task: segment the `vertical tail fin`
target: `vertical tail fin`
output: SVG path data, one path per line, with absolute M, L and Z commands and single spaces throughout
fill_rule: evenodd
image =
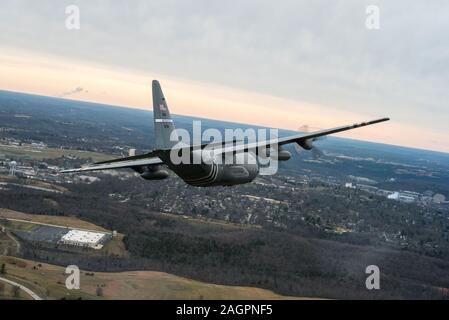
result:
M 161 150 L 165 149 L 169 149 L 173 147 L 178 141 L 171 141 L 170 137 L 172 133 L 175 129 L 173 121 L 170 114 L 166 100 L 161 88 L 160 83 L 156 80 L 154 80 L 152 85 L 153 101 L 154 122 L 155 132 L 156 148 Z

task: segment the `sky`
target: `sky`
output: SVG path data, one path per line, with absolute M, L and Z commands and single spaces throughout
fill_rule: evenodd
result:
M 345 137 L 449 152 L 449 36 L 449 1 L 435 0 L 430 2 L 399 0 L 392 1 L 356 0 L 281 0 L 276 2 L 261 0 L 230 1 L 176 0 L 159 1 L 89 0 L 1 0 L 0 8 L 0 90 L 17 91 L 138 108 L 151 109 L 151 81 L 156 78 L 161 82 L 172 113 L 296 130 L 305 125 L 314 128 L 325 128 L 388 116 L 392 118 L 390 122 L 341 134 Z M 80 29 L 68 29 L 66 7 L 76 4 L 80 13 Z M 378 29 L 367 28 L 367 22 L 373 19 L 372 11 L 366 13 L 369 5 L 375 5 L 379 10 Z

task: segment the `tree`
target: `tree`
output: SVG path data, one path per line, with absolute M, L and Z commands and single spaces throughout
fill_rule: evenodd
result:
M 103 290 L 101 286 L 97 286 L 96 293 L 96 294 L 98 297 L 102 297 L 103 295 Z
M 0 274 L 6 274 L 6 265 L 3 263 L 1 266 L 0 270 Z
M 15 298 L 19 298 L 20 296 L 21 291 L 20 287 L 16 286 L 13 286 L 13 297 Z

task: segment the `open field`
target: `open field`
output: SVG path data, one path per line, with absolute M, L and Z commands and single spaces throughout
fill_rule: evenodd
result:
M 26 179 L 28 180 L 19 179 L 15 177 L 8 175 L 0 175 L 0 186 L 6 187 L 11 186 L 41 190 L 52 192 L 56 192 L 61 193 L 68 192 L 68 190 L 60 185 L 48 183 L 43 181 L 38 180 Z
M 1 256 L 0 259 L 0 264 L 6 263 L 6 273 L 3 277 L 21 284 L 32 290 L 41 297 L 48 299 L 59 299 L 63 298 L 72 299 L 76 299 L 80 298 L 87 299 L 95 299 L 95 294 L 90 295 L 82 291 L 71 292 L 65 288 L 65 281 L 64 268 L 55 266 L 41 264 L 26 260 L 10 257 Z
M 55 225 L 64 227 L 84 229 L 95 231 L 106 232 L 111 232 L 103 228 L 94 224 L 84 221 L 74 217 L 58 216 L 36 215 L 28 214 L 0 208 L 0 218 L 13 219 L 22 220 L 47 224 Z
M 164 216 L 172 218 L 172 219 L 181 220 L 197 226 L 203 225 L 208 227 L 209 226 L 216 226 L 221 227 L 225 229 L 259 229 L 263 228 L 260 225 L 252 224 L 235 223 L 211 218 L 198 218 L 190 216 L 182 216 L 174 214 L 162 212 L 160 213 L 154 213 Z
M 5 227 L 9 230 L 23 231 L 27 231 L 27 232 L 35 230 L 38 226 L 38 225 L 31 223 L 26 222 L 18 221 L 7 220 L 7 224 L 5 224 Z
M 39 160 L 58 158 L 63 156 L 68 157 L 74 157 L 78 158 L 87 159 L 91 158 L 95 161 L 102 161 L 111 159 L 113 156 L 108 155 L 100 153 L 84 151 L 76 150 L 72 150 L 52 148 L 42 148 L 36 147 L 26 144 L 21 146 L 5 145 L 0 145 L 0 153 L 6 156 L 19 157 L 25 157 L 30 159 Z
M 293 299 L 289 297 L 285 297 L 263 289 L 247 287 L 238 287 L 209 284 L 159 272 L 146 271 L 114 273 L 95 273 L 91 276 L 81 271 L 81 290 L 71 291 L 67 290 L 65 286 L 66 277 L 64 268 L 57 266 L 37 263 L 27 260 L 9 257 L 0 257 L 0 264 L 5 263 L 7 271 L 5 277 L 24 285 L 43 297 L 50 299 L 59 299 L 63 298 L 72 299 L 153 299 L 244 299 Z M 96 294 L 98 286 L 102 287 L 103 294 L 100 298 Z

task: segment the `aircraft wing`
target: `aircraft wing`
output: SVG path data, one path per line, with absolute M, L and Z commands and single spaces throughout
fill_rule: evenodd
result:
M 292 143 L 296 143 L 301 144 L 309 140 L 328 135 L 354 129 L 383 122 L 391 120 L 388 117 L 376 120 L 323 130 L 318 131 L 306 134 L 298 134 L 287 137 L 268 140 L 244 144 L 242 141 L 234 141 L 237 143 L 230 145 L 226 145 L 231 142 L 220 142 L 217 144 L 222 144 L 222 148 L 214 148 L 214 154 L 234 153 L 254 150 L 255 151 L 260 148 L 268 148 L 272 146 L 280 146 Z M 72 173 L 105 170 L 128 168 L 150 165 L 164 164 L 163 162 L 157 155 L 159 151 L 154 151 L 146 154 L 96 163 L 82 168 L 61 171 L 61 173 Z M 180 149 L 187 148 L 191 150 L 192 146 L 181 148 Z M 206 147 L 201 144 L 200 148 Z
M 251 150 L 256 150 L 259 148 L 268 148 L 271 146 L 280 146 L 292 143 L 296 143 L 300 144 L 312 139 L 328 135 L 350 130 L 379 123 L 391 120 L 388 118 L 379 119 L 345 126 L 343 126 L 330 129 L 322 130 L 310 133 L 293 135 L 288 137 L 280 138 L 256 142 L 245 144 L 238 144 L 214 150 L 216 153 L 220 154 L 234 152 L 243 152 Z
M 151 152 L 139 155 L 131 156 L 123 158 L 116 159 L 105 161 L 94 163 L 94 165 L 110 164 L 119 162 L 130 161 L 147 159 L 152 158 L 156 158 L 159 156 L 159 152 L 155 151 L 153 151 Z
M 153 157 L 149 158 L 149 157 L 141 159 L 136 157 L 144 157 L 142 156 L 131 157 L 114 160 L 107 162 L 103 162 L 76 169 L 73 169 L 60 171 L 60 173 L 73 173 L 95 171 L 116 169 L 137 167 L 141 166 L 163 164 L 163 161 L 157 157 Z

